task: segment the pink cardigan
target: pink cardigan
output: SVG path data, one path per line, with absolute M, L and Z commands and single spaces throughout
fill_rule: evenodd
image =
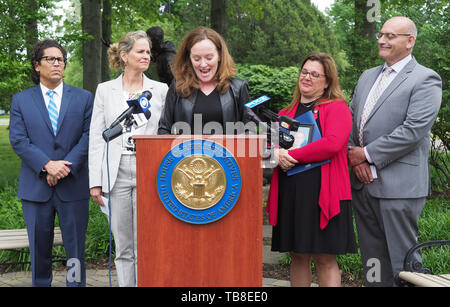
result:
M 295 159 L 301 164 L 330 159 L 330 163 L 325 164 L 321 166 L 321 186 L 319 198 L 319 205 L 321 209 L 320 227 L 323 231 L 330 219 L 340 213 L 340 200 L 352 200 L 347 159 L 347 147 L 352 124 L 351 112 L 345 102 L 341 100 L 337 100 L 332 102 L 321 104 L 315 107 L 314 111 L 320 111 L 320 123 L 322 134 L 322 138 L 303 147 L 289 151 L 289 155 Z M 277 221 L 278 201 L 278 179 L 279 167 L 276 167 L 273 172 L 266 209 L 269 214 L 269 221 L 274 227 Z M 288 112 L 284 109 L 279 112 L 279 115 L 284 115 L 293 118 L 296 112 L 298 104 Z M 317 117 L 317 113 L 313 114 Z

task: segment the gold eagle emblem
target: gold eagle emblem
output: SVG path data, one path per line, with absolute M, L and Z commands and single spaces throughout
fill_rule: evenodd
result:
M 226 178 L 225 173 L 221 165 L 214 159 L 208 156 L 202 155 L 193 155 L 183 159 L 178 163 L 173 172 L 171 182 L 172 190 L 176 198 L 185 206 L 192 209 L 199 210 L 210 208 L 220 201 L 224 194 L 226 189 Z

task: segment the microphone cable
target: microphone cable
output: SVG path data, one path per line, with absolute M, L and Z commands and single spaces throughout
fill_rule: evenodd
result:
M 111 215 L 112 208 L 111 207 L 110 182 L 109 161 L 109 141 L 111 128 L 112 127 L 108 128 L 106 144 L 106 159 L 107 169 L 108 189 L 108 204 L 109 208 L 108 212 L 109 236 L 109 261 L 108 265 L 109 271 L 109 286 L 112 287 L 111 270 L 111 266 L 112 250 L 111 246 L 112 244 Z

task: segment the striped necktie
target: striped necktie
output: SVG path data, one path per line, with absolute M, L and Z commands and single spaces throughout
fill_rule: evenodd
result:
M 367 100 L 362 113 L 359 132 L 359 138 L 360 146 L 364 147 L 363 138 L 363 130 L 368 118 L 376 103 L 386 88 L 388 84 L 389 74 L 394 70 L 390 67 L 385 68 L 379 81 L 375 89 L 371 93 Z
M 56 104 L 54 100 L 53 99 L 54 95 L 56 92 L 52 90 L 50 90 L 46 93 L 49 97 L 50 98 L 48 106 L 48 111 L 50 120 L 54 134 L 56 135 L 58 124 L 58 113 Z

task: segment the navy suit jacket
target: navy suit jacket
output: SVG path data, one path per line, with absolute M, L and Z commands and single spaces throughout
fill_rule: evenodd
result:
M 10 113 L 10 141 L 13 149 L 22 160 L 18 189 L 18 197 L 24 200 L 39 202 L 45 202 L 49 200 L 54 190 L 62 201 L 75 201 L 89 198 L 89 185 L 87 155 L 88 157 L 89 129 L 93 104 L 93 97 L 91 93 L 85 90 L 63 84 L 63 91 L 56 136 L 53 132 L 42 92 L 39 85 L 25 90 L 13 96 Z M 59 181 L 55 187 L 50 187 L 47 182 L 45 173 L 42 172 L 44 165 L 50 160 L 66 160 L 72 162 L 70 174 Z

